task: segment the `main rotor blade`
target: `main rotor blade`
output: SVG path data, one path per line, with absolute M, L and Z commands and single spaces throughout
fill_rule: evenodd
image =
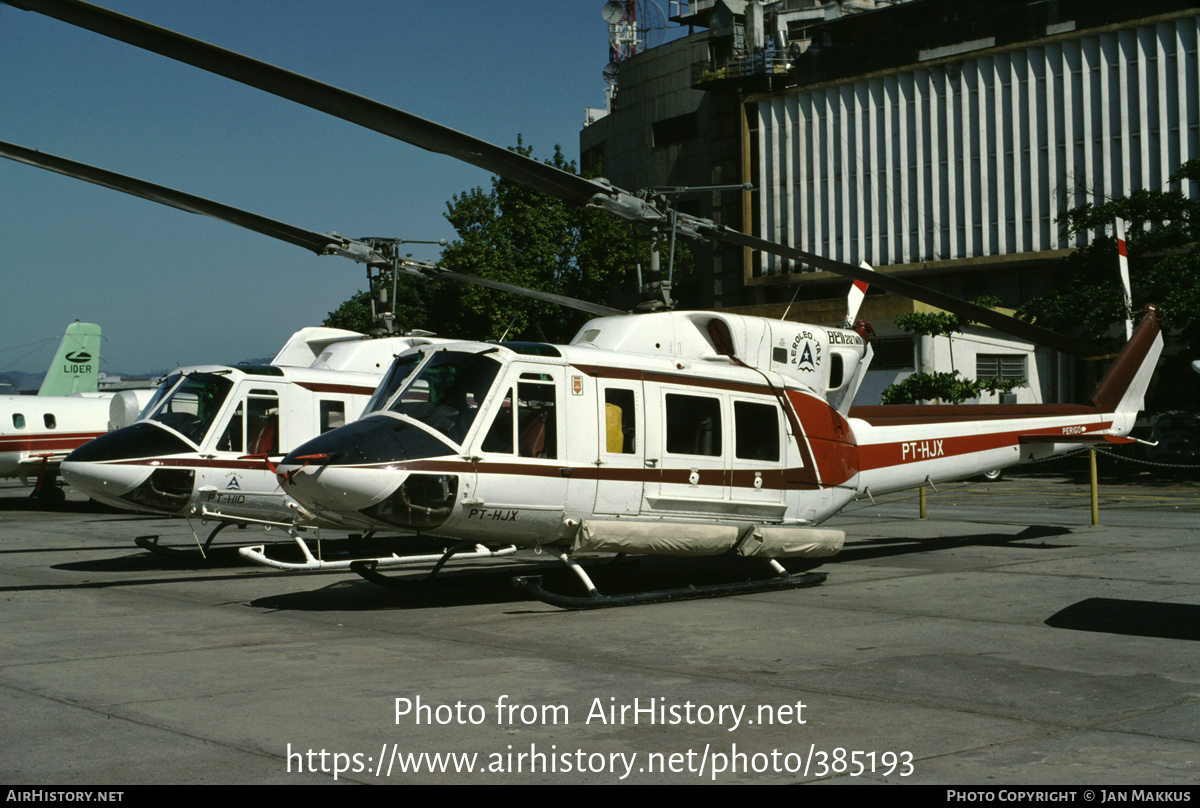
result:
M 601 206 L 628 220 L 650 225 L 666 223 L 668 216 L 654 205 L 604 181 L 586 179 L 392 107 L 184 35 L 77 0 L 0 0 L 17 8 L 37 12 L 257 88 L 434 152 L 450 156 L 573 204 Z M 1094 356 L 1104 353 L 1100 348 L 886 274 L 878 271 L 869 278 L 872 285 L 961 315 L 1010 334 L 1078 356 Z M 688 237 L 707 237 L 772 253 L 855 279 L 863 279 L 863 270 L 851 264 L 831 260 L 719 226 L 708 220 L 682 214 L 678 216 L 679 233 Z
M 149 200 L 191 213 L 209 216 L 304 248 L 319 254 L 337 253 L 345 255 L 351 246 L 349 241 L 303 229 L 227 205 L 135 178 L 6 142 L 0 141 L 0 156 Z M 367 261 L 371 256 L 362 254 L 360 249 L 357 260 Z M 375 254 L 375 260 L 383 260 Z M 364 249 L 366 245 L 356 245 Z
M 1021 321 L 997 311 L 984 307 L 877 270 L 873 272 L 844 263 L 728 229 L 714 228 L 701 231 L 710 237 L 734 244 L 769 253 L 865 282 L 875 287 L 941 308 L 975 322 L 980 323 L 1029 341 L 1080 357 L 1094 357 L 1106 354 L 1105 350 L 1084 340 L 1070 337 L 1033 324 Z
M 611 316 L 628 314 L 625 311 L 553 293 L 518 286 L 480 276 L 468 275 L 435 265 L 413 262 L 403 262 L 401 269 L 410 273 L 429 278 L 443 278 L 516 294 L 578 310 L 598 316 Z
M 435 153 L 445 154 L 575 204 L 586 205 L 593 196 L 606 190 L 605 186 L 373 100 L 152 24 L 75 0 L 0 0 L 20 9 L 37 12 L 220 75 L 379 132 Z
M 93 166 L 6 142 L 0 140 L 0 156 L 166 205 L 186 212 L 209 216 L 321 254 L 338 254 L 361 262 L 390 267 L 389 260 L 362 242 L 307 230 L 197 196 Z M 601 316 L 625 314 L 620 310 L 548 292 L 528 289 L 478 276 L 469 275 L 424 262 L 405 261 L 401 269 L 424 278 L 444 278 L 522 295 Z

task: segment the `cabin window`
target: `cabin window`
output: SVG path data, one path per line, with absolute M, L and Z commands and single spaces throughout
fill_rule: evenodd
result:
M 605 451 L 610 453 L 633 454 L 636 450 L 635 400 L 633 389 L 606 389 L 605 394 Z
M 44 424 L 45 428 L 50 429 L 55 429 L 57 425 L 55 416 L 50 413 L 45 413 L 43 417 Z
M 513 423 L 514 415 L 512 403 L 513 399 L 513 392 L 510 388 L 501 403 L 481 447 L 482 451 L 491 453 L 512 454 L 514 443 L 514 428 Z
M 221 451 L 245 452 L 250 455 L 279 455 L 278 415 L 279 409 L 277 397 L 251 397 L 239 403 L 216 448 Z M 249 435 L 249 443 L 245 442 Z
M 320 424 L 320 433 L 322 434 L 345 425 L 346 421 L 345 414 L 345 403 L 340 401 L 329 401 L 323 400 L 319 402 Z
M 666 420 L 666 448 L 669 453 L 690 455 L 717 456 L 722 455 L 722 443 L 720 401 L 715 398 L 668 394 L 665 398 Z
M 19 413 L 14 413 L 12 417 L 13 426 L 18 429 L 25 429 L 25 418 L 23 414 Z
M 775 405 L 739 401 L 734 403 L 735 431 L 735 456 L 740 459 L 767 461 L 778 461 L 780 457 L 779 411 Z
M 544 459 L 557 459 L 557 432 L 555 387 L 551 384 L 521 382 L 518 386 L 517 436 L 519 451 L 519 456 Z

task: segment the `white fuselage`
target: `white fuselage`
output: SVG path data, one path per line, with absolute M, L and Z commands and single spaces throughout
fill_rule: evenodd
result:
M 36 476 L 43 465 L 57 466 L 72 450 L 106 432 L 111 395 L 101 394 L 63 396 L 0 396 L 0 477 Z

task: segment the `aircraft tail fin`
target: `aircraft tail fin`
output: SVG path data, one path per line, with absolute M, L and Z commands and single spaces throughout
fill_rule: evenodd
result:
M 1157 362 L 1163 348 L 1159 309 L 1152 305 L 1147 307 L 1145 315 L 1129 341 L 1122 350 L 1091 396 L 1090 403 L 1103 412 L 1127 416 L 1130 427 L 1138 412 L 1144 408 L 1144 397 Z
M 67 327 L 54 359 L 43 380 L 38 395 L 49 396 L 59 396 L 83 392 L 96 392 L 98 387 L 101 328 L 97 325 L 76 321 Z

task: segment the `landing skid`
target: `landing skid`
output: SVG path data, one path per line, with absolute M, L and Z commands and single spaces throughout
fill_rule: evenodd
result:
M 451 546 L 442 555 L 408 556 L 353 561 L 349 563 L 350 569 L 364 579 L 381 586 L 393 589 L 409 589 L 415 586 L 423 586 L 431 583 L 443 567 L 451 558 L 456 556 L 460 559 L 473 559 L 510 556 L 516 552 L 517 547 L 510 545 L 494 551 L 473 541 L 464 541 Z M 380 567 L 388 567 L 408 564 L 427 563 L 432 561 L 437 563 L 426 577 L 414 580 L 410 578 L 399 579 L 384 574 L 378 571 Z M 473 552 L 463 552 L 472 548 Z
M 304 558 L 303 562 L 293 563 L 271 558 L 266 555 L 264 545 L 239 548 L 241 556 L 256 563 L 282 570 L 294 571 L 351 570 L 370 580 L 385 586 L 398 586 L 394 580 L 375 572 L 378 568 L 437 562 L 432 577 L 451 556 L 467 559 L 491 558 L 510 555 L 516 552 L 515 545 L 493 550 L 473 542 L 463 542 L 454 546 L 444 553 L 416 555 L 394 554 L 372 558 L 343 558 L 332 560 L 322 557 L 319 541 L 316 555 L 309 548 L 307 543 L 297 533 L 292 534 Z M 464 553 L 460 550 L 474 548 L 474 552 Z
M 550 605 L 566 609 L 581 610 L 709 598 L 733 595 L 811 587 L 823 583 L 828 576 L 823 573 L 790 573 L 773 558 L 768 561 L 778 577 L 764 580 L 702 585 L 610 596 L 601 594 L 584 569 L 564 554 L 559 557 L 580 579 L 587 591 L 585 596 L 572 596 L 550 591 L 542 587 L 542 576 L 515 577 L 512 582 L 517 588 Z
M 158 535 L 137 536 L 134 540 L 135 544 L 143 549 L 166 558 L 194 560 L 198 558 L 207 558 L 207 554 L 215 537 L 225 528 L 235 523 L 229 522 L 222 522 L 212 530 L 203 544 L 194 549 L 190 547 L 185 549 L 160 545 Z

